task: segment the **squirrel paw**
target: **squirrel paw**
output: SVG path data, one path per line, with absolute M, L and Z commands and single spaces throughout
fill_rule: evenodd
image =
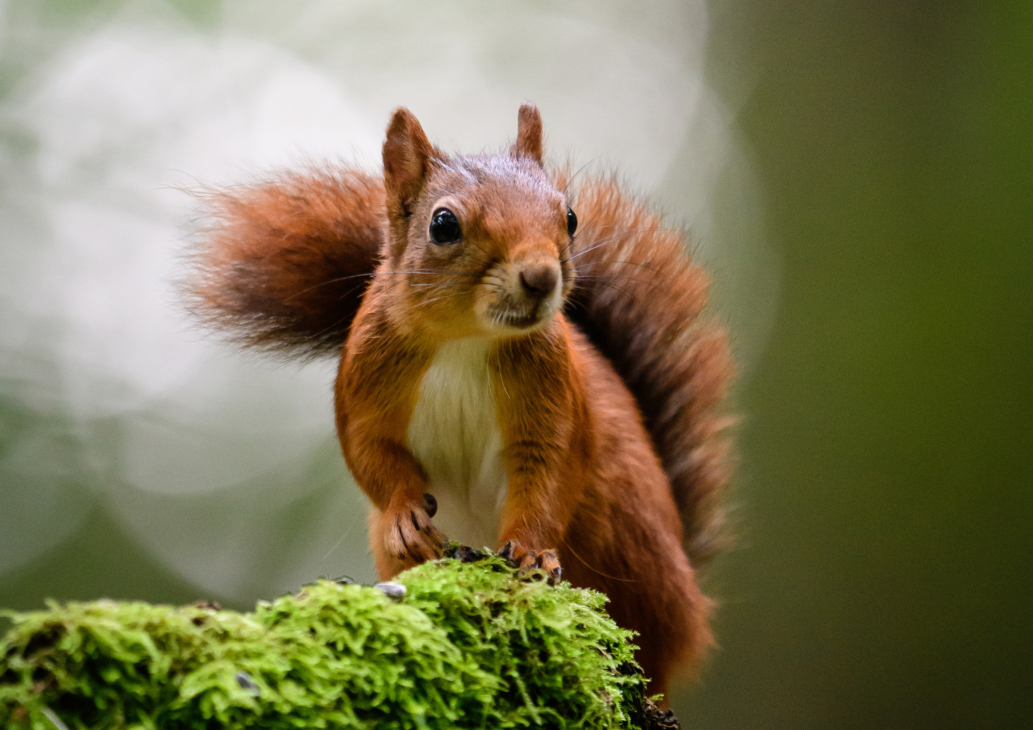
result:
M 561 580 L 562 572 L 557 553 L 555 549 L 548 549 L 539 552 L 525 549 L 515 540 L 505 542 L 496 555 L 505 559 L 511 564 L 522 572 L 529 572 L 539 570 L 544 572 L 550 585 L 556 585 Z
M 436 511 L 437 503 L 430 494 L 424 496 L 422 503 L 411 503 L 389 515 L 389 526 L 385 534 L 385 545 L 389 554 L 402 562 L 408 567 L 439 558 L 448 539 L 432 524 L 431 517 Z

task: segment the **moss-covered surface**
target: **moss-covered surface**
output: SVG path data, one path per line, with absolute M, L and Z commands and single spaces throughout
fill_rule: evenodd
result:
M 371 587 L 322 581 L 244 614 L 201 606 L 174 607 L 109 601 L 50 605 L 46 611 L 10 615 L 15 625 L 0 642 L 0 727 L 54 730 L 57 721 L 75 729 L 177 728 L 610 728 L 631 727 L 642 720 L 644 682 L 633 663 L 629 632 L 620 629 L 603 613 L 604 596 L 590 591 L 546 584 L 543 574 L 520 575 L 500 558 L 487 558 L 471 564 L 449 559 L 418 567 L 398 577 L 408 590 L 400 602 Z

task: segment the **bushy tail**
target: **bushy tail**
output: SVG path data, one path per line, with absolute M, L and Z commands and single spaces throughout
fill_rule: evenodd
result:
M 595 180 L 579 188 L 576 207 L 580 225 L 572 248 L 579 280 L 565 312 L 611 362 L 637 400 L 672 487 L 684 526 L 684 547 L 694 567 L 704 565 L 724 546 L 724 488 L 729 476 L 729 444 L 723 432 L 729 421 L 720 410 L 733 370 L 726 334 L 721 328 L 700 319 L 709 287 L 706 274 L 690 259 L 680 232 L 665 226 L 660 218 L 624 194 L 613 180 Z
M 728 443 L 721 433 L 727 423 L 720 409 L 732 371 L 725 332 L 700 318 L 706 299 L 707 277 L 687 254 L 681 234 L 625 194 L 613 181 L 601 180 L 586 183 L 578 194 L 577 211 L 580 222 L 573 253 L 579 280 L 565 311 L 615 367 L 637 400 L 672 486 L 685 528 L 684 547 L 695 567 L 705 563 L 723 546 L 723 488 L 729 476 Z M 255 186 L 206 191 L 201 194 L 210 223 L 194 253 L 192 275 L 185 288 L 192 310 L 212 328 L 228 331 L 236 342 L 268 352 L 310 357 L 339 352 L 376 266 L 385 232 L 386 211 L 382 178 L 346 169 L 316 169 L 278 176 Z
M 385 196 L 382 178 L 347 169 L 314 168 L 306 171 L 285 173 L 257 185 L 204 190 L 199 193 L 208 222 L 191 257 L 191 272 L 183 288 L 189 308 L 210 328 L 227 332 L 236 343 L 271 353 L 282 353 L 309 358 L 339 352 L 376 267 L 386 219 Z

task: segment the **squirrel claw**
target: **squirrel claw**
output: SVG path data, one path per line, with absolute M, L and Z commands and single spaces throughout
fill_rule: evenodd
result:
M 519 567 L 519 564 L 515 561 L 514 556 L 518 545 L 513 541 L 508 541 L 497 551 L 497 556 L 506 560 L 514 566 L 512 567 Z
M 436 514 L 438 507 L 437 501 L 433 494 L 425 493 L 423 495 L 424 503 L 423 510 L 427 513 L 428 517 L 433 518 Z
M 422 503 L 413 503 L 395 512 L 391 517 L 391 525 L 385 536 L 386 547 L 389 553 L 408 567 L 439 558 L 447 541 L 446 537 L 433 525 L 426 507 L 432 506 L 431 501 L 424 499 Z
M 512 540 L 507 542 L 497 551 L 497 556 L 506 560 L 514 567 L 518 568 L 522 574 L 534 571 L 544 571 L 549 585 L 555 585 L 561 581 L 562 571 L 556 550 L 549 549 L 539 552 L 532 550 L 524 550 L 517 541 Z
M 543 551 L 538 555 L 536 567 L 546 572 L 549 585 L 556 585 L 562 580 L 562 569 L 556 551 L 551 549 Z

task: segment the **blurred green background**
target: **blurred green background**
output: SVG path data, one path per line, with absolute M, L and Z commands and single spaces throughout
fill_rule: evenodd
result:
M 1033 3 L 720 0 L 649 5 L 516 3 L 487 7 L 472 3 L 76 2 L 7 0 L 0 12 L 0 607 L 39 608 L 44 598 L 116 597 L 179 603 L 210 597 L 241 609 L 320 574 L 373 578 L 364 536 L 364 500 L 346 475 L 331 428 L 330 366 L 275 365 L 239 355 L 198 334 L 177 308 L 173 282 L 194 208 L 175 186 L 246 179 L 257 170 L 310 158 L 341 157 L 375 165 L 381 129 L 393 105 L 410 105 L 442 147 L 469 150 L 498 145 L 514 134 L 516 105 L 525 98 L 540 103 L 554 159 L 616 168 L 691 230 L 714 274 L 715 311 L 732 325 L 743 372 L 736 395 L 740 462 L 733 496 L 738 545 L 709 571 L 706 584 L 721 603 L 716 626 L 720 644 L 698 685 L 677 690 L 674 705 L 685 726 L 699 728 L 1033 727 L 1030 559 L 1033 555 L 1033 266 Z
M 1033 723 L 1031 548 L 1033 544 L 1033 265 L 1033 3 L 799 2 L 712 3 L 712 77 L 719 88 L 734 88 L 742 59 L 756 72 L 736 118 L 756 158 L 770 234 L 782 247 L 783 279 L 776 330 L 753 378 L 742 391 L 742 493 L 747 540 L 721 569 L 727 604 L 720 623 L 723 648 L 695 705 L 703 727 L 1030 727 Z

